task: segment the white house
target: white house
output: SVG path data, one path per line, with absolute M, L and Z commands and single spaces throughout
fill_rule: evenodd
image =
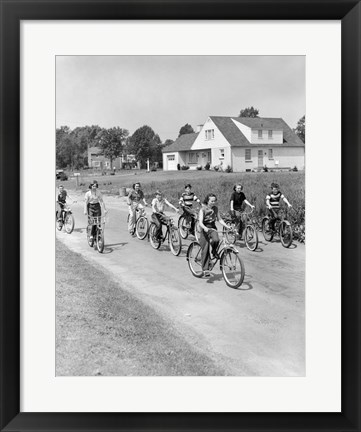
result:
M 206 123 L 199 128 L 199 132 L 180 136 L 174 143 L 163 148 L 163 170 L 176 170 L 178 165 L 187 165 L 194 170 L 199 164 L 203 167 L 209 162 L 211 166 L 220 165 L 225 169 L 228 165 L 236 172 L 249 171 L 261 169 L 265 166 L 270 169 L 290 169 L 296 166 L 299 170 L 303 170 L 305 166 L 305 145 L 286 123 L 280 118 L 252 118 L 211 116 L 207 119 Z

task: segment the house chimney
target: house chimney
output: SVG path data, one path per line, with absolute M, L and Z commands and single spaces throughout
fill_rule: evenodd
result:
M 203 124 L 201 124 L 197 125 L 196 133 L 197 132 L 198 134 L 201 130 L 203 126 Z

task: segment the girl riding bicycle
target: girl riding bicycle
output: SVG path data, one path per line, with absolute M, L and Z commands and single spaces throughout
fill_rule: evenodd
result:
M 209 268 L 209 263 L 210 257 L 209 246 L 211 243 L 213 257 L 217 257 L 217 250 L 220 240 L 217 232 L 216 223 L 217 219 L 223 227 L 229 228 L 220 215 L 216 206 L 217 198 L 215 194 L 210 193 L 204 198 L 203 205 L 199 213 L 199 223 L 201 230 L 200 237 L 201 255 L 201 259 L 203 274 L 204 277 L 210 277 Z
M 256 207 L 247 201 L 246 197 L 243 191 L 243 186 L 239 183 L 233 187 L 233 191 L 231 195 L 230 202 L 230 213 L 233 218 L 238 217 L 240 218 L 239 222 L 239 235 L 241 238 L 243 230 L 243 226 L 246 220 L 242 220 L 241 216 L 241 212 L 243 203 L 244 203 L 253 209 Z
M 148 205 L 145 199 L 143 191 L 141 189 L 141 185 L 138 181 L 137 183 L 133 184 L 133 189 L 128 193 L 127 200 L 129 211 L 128 231 L 133 237 L 135 234 L 135 228 L 136 212 L 137 208 L 144 208 L 140 201 L 142 201 L 145 207 Z
M 101 193 L 97 190 L 98 186 L 98 181 L 94 180 L 89 186 L 89 191 L 85 193 L 84 211 L 84 215 L 93 217 L 97 216 L 101 216 L 101 204 L 104 209 L 104 213 L 108 213 L 107 212 L 104 201 Z M 90 240 L 92 240 L 95 234 L 96 226 L 97 225 L 93 225 L 92 228 Z
M 167 217 L 164 213 L 165 207 L 166 205 L 174 209 L 177 213 L 180 211 L 165 198 L 163 198 L 162 194 L 158 189 L 155 194 L 155 198 L 153 199 L 151 204 L 153 212 L 151 216 L 152 221 L 156 224 L 157 227 L 156 236 L 158 239 L 161 235 L 161 228 L 162 224 L 166 224 Z

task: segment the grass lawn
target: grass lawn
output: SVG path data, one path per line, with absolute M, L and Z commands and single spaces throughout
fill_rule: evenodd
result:
M 170 323 L 162 318 L 152 309 L 128 293 L 101 268 L 85 260 L 81 255 L 71 251 L 62 243 L 56 240 L 56 376 L 147 376 L 151 375 L 164 376 L 226 375 L 225 371 L 187 342 Z

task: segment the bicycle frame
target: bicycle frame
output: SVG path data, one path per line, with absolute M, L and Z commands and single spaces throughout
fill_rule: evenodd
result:
M 239 252 L 234 245 L 229 242 L 224 236 L 222 231 L 211 229 L 212 231 L 216 231 L 217 233 L 222 234 L 222 238 L 218 244 L 216 252 L 217 256 L 211 258 L 211 242 L 209 242 L 210 264 L 210 271 L 214 268 L 218 261 L 220 261 L 224 252 L 227 250 L 231 250 L 238 254 Z

